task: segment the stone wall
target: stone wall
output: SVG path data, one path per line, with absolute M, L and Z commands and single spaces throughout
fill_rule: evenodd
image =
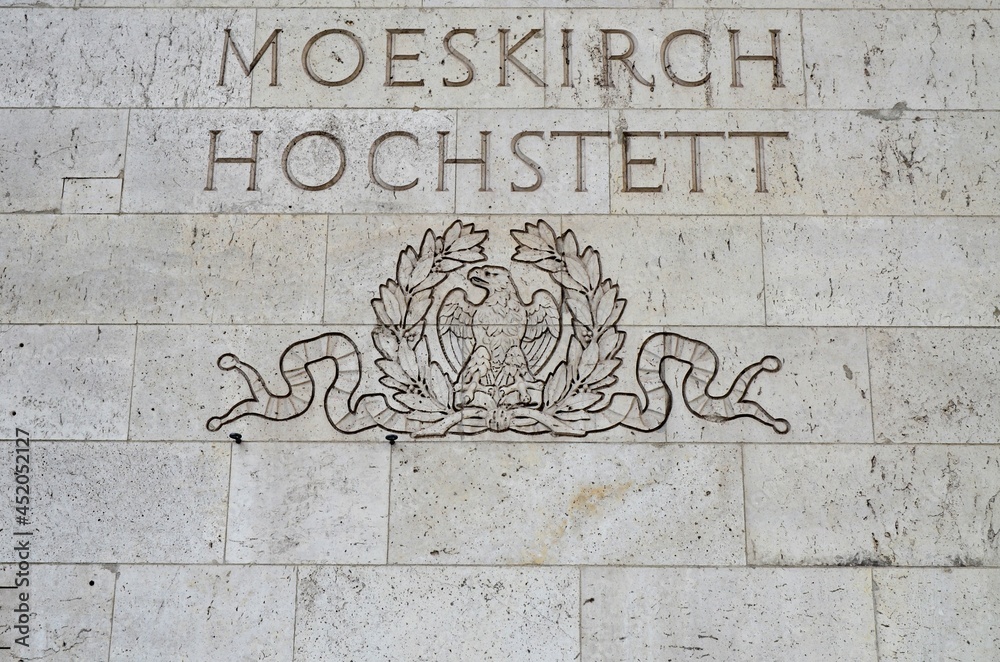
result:
M 0 0 L 0 415 L 2 422 L 1 584 L 0 660 L 586 660 L 1000 660 L 1000 243 L 998 170 L 1000 19 L 991 0 L 678 0 L 646 1 L 308 0 Z

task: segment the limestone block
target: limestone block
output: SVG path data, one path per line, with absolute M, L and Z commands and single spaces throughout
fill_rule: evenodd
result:
M 753 11 L 712 12 L 655 8 L 631 11 L 626 14 L 614 9 L 549 10 L 546 14 L 547 39 L 546 47 L 549 81 L 546 91 L 546 106 L 565 108 L 590 107 L 635 108 L 792 108 L 804 106 L 800 20 L 798 11 L 757 12 Z M 777 50 L 777 75 L 774 60 L 737 60 L 737 79 L 733 77 L 732 56 L 772 56 Z M 629 52 L 633 50 L 626 62 L 612 58 Z M 736 31 L 736 50 L 732 49 L 731 31 Z
M 582 575 L 582 635 L 584 660 L 645 661 L 715 659 L 768 660 L 813 660 L 873 662 L 877 659 L 870 576 L 867 569 L 710 568 L 583 568 Z
M 298 110 L 213 111 L 209 110 L 132 111 L 129 140 L 129 172 L 123 187 L 123 212 L 244 212 L 304 213 L 413 212 L 452 212 L 455 193 L 436 193 L 439 131 L 450 132 L 454 146 L 455 111 L 367 110 Z M 402 137 L 386 138 L 368 162 L 378 138 L 395 131 L 409 132 L 415 140 Z M 370 164 L 381 181 L 391 186 L 415 185 L 407 190 L 393 190 L 376 185 L 370 175 Z M 254 131 L 258 131 L 255 167 L 250 162 L 254 156 Z M 211 159 L 213 138 L 215 142 L 215 161 Z
M 30 460 L 32 505 L 30 521 L 32 562 L 61 563 L 217 563 L 223 560 L 229 464 L 229 444 L 90 442 L 42 442 L 32 440 Z M 5 544 L 0 560 L 14 561 L 13 543 Z M 13 495 L 13 475 L 2 482 Z M 4 541 L 12 541 L 10 527 L 2 535 Z
M 574 230 L 581 245 L 589 245 L 600 253 L 605 276 L 615 281 L 628 302 L 622 320 L 629 324 L 697 326 L 701 325 L 756 326 L 763 324 L 763 280 L 759 250 L 760 219 L 747 217 L 662 217 L 568 216 L 563 218 L 563 230 Z
M 997 414 L 996 384 L 1000 378 L 1000 331 L 987 329 L 886 329 L 870 331 L 870 348 L 874 410 L 875 440 L 881 442 L 941 443 L 996 443 L 1000 435 L 1000 421 Z
M 481 165 L 459 165 L 456 173 L 446 172 L 447 190 L 454 184 L 456 191 L 456 211 L 460 213 L 516 213 L 529 214 L 574 213 L 582 214 L 608 212 L 608 173 L 611 162 L 608 155 L 609 131 L 607 112 L 597 110 L 570 111 L 560 110 L 534 110 L 529 113 L 515 113 L 493 110 L 460 110 L 458 139 L 449 141 L 449 149 L 455 149 L 455 158 L 483 158 L 483 143 L 488 140 L 490 150 L 485 182 Z M 561 135 L 559 133 L 602 133 L 603 137 L 582 137 L 582 149 L 577 135 Z
M 236 566 L 214 567 L 182 566 L 124 566 L 121 571 L 115 602 L 115 620 L 110 655 L 115 660 L 149 660 L 153 659 L 239 661 L 262 659 L 289 662 L 292 658 L 295 600 L 295 569 L 279 566 Z
M 0 198 L 0 213 L 45 211 L 58 212 L 62 203 L 64 177 L 116 178 L 121 176 L 124 165 L 128 113 L 124 111 L 0 109 Z
M 748 551 L 750 564 L 782 565 L 1000 565 L 1000 463 L 996 447 L 954 446 L 836 446 L 748 446 L 745 451 Z
M 987 326 L 1000 324 L 1000 269 L 992 258 L 1000 248 L 1000 230 L 993 218 L 882 218 L 766 217 L 763 224 L 768 323 L 780 325 L 863 326 L 889 325 L 904 326 Z
M 882 568 L 873 570 L 876 612 L 880 651 L 884 657 L 902 662 L 932 659 L 991 659 L 1000 648 L 1000 624 L 995 616 L 1000 610 L 1000 571 L 993 569 L 909 569 Z
M 212 322 L 271 323 L 284 321 L 317 322 L 321 320 L 326 239 L 326 218 L 321 216 L 242 217 L 226 216 L 119 216 L 83 217 L 26 215 L 7 218 L 0 226 L 0 258 L 8 267 L 0 279 L 0 291 L 10 291 L 10 298 L 0 299 L 0 312 L 6 320 L 21 323 L 197 323 Z
M 133 394 L 130 438 L 137 440 L 227 440 L 230 433 L 240 433 L 248 441 L 384 441 L 384 433 L 376 430 L 353 435 L 339 433 L 332 428 L 323 405 L 325 391 L 334 380 L 349 393 L 357 377 L 355 373 L 338 376 L 333 360 L 312 364 L 309 369 L 317 385 L 313 398 L 301 401 L 312 404 L 300 415 L 289 420 L 274 421 L 255 416 L 246 416 L 220 429 L 209 430 L 206 426 L 209 419 L 221 416 L 238 403 L 253 396 L 249 386 L 234 370 L 222 370 L 217 363 L 223 354 L 233 354 L 256 368 L 272 392 L 278 395 L 289 394 L 289 389 L 279 370 L 281 356 L 290 345 L 328 333 L 342 333 L 361 350 L 361 377 L 357 389 L 359 393 L 382 390 L 377 381 L 382 374 L 373 369 L 376 354 L 370 335 L 371 327 L 324 326 L 215 326 L 157 325 L 139 328 L 135 385 Z M 333 411 L 335 421 L 346 412 Z
M 784 435 L 752 418 L 744 417 L 720 423 L 697 417 L 683 402 L 683 380 L 689 366 L 669 360 L 663 368 L 667 385 L 674 397 L 673 408 L 666 424 L 667 440 L 683 442 L 756 442 L 760 443 L 815 442 L 855 443 L 872 441 L 871 401 L 864 331 L 857 329 L 674 327 L 667 329 L 706 343 L 718 356 L 718 373 L 708 392 L 716 396 L 725 394 L 743 369 L 770 354 L 782 361 L 779 372 L 759 374 L 751 383 L 745 398 L 758 403 L 773 417 L 787 420 L 791 429 Z
M 97 10 L 76 9 L 72 11 L 40 9 L 31 11 L 3 10 L 0 15 L 0 55 L 9 65 L 0 72 L 0 98 L 4 99 L 3 105 L 13 107 L 143 107 L 249 106 L 250 86 L 242 75 L 226 78 L 226 85 L 218 86 L 225 28 L 248 34 L 253 30 L 254 16 L 252 11 L 201 10 L 184 12 Z
M 505 444 L 479 442 L 399 445 L 394 449 L 389 560 L 394 563 L 500 564 L 742 564 L 744 560 L 742 492 L 739 448 L 732 446 L 700 446 L 539 443 Z
M 329 566 L 300 570 L 295 645 L 295 661 L 358 660 L 385 661 L 403 659 L 464 662 L 468 660 L 571 661 L 579 657 L 579 573 L 573 568 L 489 568 L 461 567 L 441 568 L 414 566 L 359 567 Z
M 930 12 L 924 11 L 816 11 L 803 13 L 803 38 L 805 51 L 809 108 L 873 109 L 877 115 L 891 116 L 904 109 L 997 109 L 1000 99 L 994 86 L 982 84 L 1000 64 L 1000 33 L 994 24 L 992 12 L 977 11 Z M 953 7 L 974 6 L 984 7 L 986 3 L 955 3 Z
M 253 105 L 262 107 L 445 108 L 495 107 L 538 108 L 544 106 L 544 54 L 545 26 L 542 10 L 503 11 L 452 8 L 445 11 L 414 9 L 364 9 L 260 10 L 257 22 L 257 44 L 262 44 L 275 29 L 280 29 L 278 85 L 272 85 L 271 72 L 263 67 L 254 74 Z M 502 46 L 513 53 L 504 79 L 500 67 Z M 514 47 L 533 30 L 538 31 L 519 48 Z M 392 42 L 391 71 L 389 63 L 389 38 Z M 518 66 L 518 62 L 531 73 L 531 77 Z M 401 30 L 390 36 L 387 30 Z
M 266 444 L 248 442 L 234 446 L 226 554 L 226 562 L 234 563 L 384 563 L 386 558 L 389 481 L 389 445 L 290 443 Z
M 7 425 L 27 430 L 32 439 L 126 439 L 129 401 L 134 357 L 135 329 L 123 326 L 36 326 L 0 325 L 0 410 Z
M 829 111 L 818 114 L 806 111 L 677 111 L 628 110 L 611 112 L 616 131 L 612 149 L 611 213 L 619 214 L 721 214 L 844 215 L 993 215 L 999 201 L 1000 177 L 994 172 L 993 151 L 983 142 L 985 133 L 993 134 L 998 117 L 991 113 L 959 112 L 902 112 L 883 117 L 851 111 Z M 675 134 L 694 131 L 726 134 L 698 138 L 697 159 L 692 158 L 691 138 Z M 625 131 L 653 134 L 628 136 L 629 182 L 625 187 Z M 779 134 L 771 137 L 754 138 L 753 133 Z
M 117 213 L 120 208 L 120 203 L 122 182 L 121 178 L 66 178 L 64 181 L 61 211 L 65 213 L 96 214 Z
M 97 660 L 106 658 L 110 641 L 113 602 L 117 572 L 109 567 L 32 565 L 26 575 L 29 584 L 18 591 L 0 591 L 0 606 L 5 614 L 10 614 L 21 605 L 16 598 L 21 592 L 27 592 L 29 599 L 29 631 L 26 648 L 14 643 L 14 638 L 23 636 L 12 629 L 8 621 L 0 627 L 0 641 L 18 653 L 17 659 L 5 652 L 3 659 L 50 660 L 57 662 L 71 662 L 77 660 Z M 17 577 L 17 565 L 2 565 L 0 569 L 0 583 L 11 587 L 17 579 L 24 580 L 26 576 Z

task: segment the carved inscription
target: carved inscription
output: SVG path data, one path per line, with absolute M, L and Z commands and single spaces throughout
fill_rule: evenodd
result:
M 578 436 L 622 426 L 639 431 L 653 431 L 665 424 L 674 402 L 665 377 L 668 362 L 684 366 L 682 389 L 683 404 L 698 418 L 719 423 L 742 417 L 757 420 L 781 435 L 789 431 L 788 421 L 776 418 L 748 396 L 753 382 L 763 372 L 778 372 L 782 362 L 772 355 L 744 368 L 722 396 L 712 395 L 720 359 L 708 344 L 673 332 L 654 333 L 643 342 L 636 358 L 622 355 L 626 332 L 618 326 L 627 303 L 616 284 L 604 273 L 599 252 L 579 243 L 572 229 L 559 234 L 541 219 L 509 233 L 516 247 L 509 260 L 529 265 L 548 275 L 549 287 L 526 293 L 508 267 L 488 261 L 485 250 L 490 233 L 456 220 L 440 235 L 428 228 L 419 244 L 406 246 L 399 255 L 395 274 L 381 285 L 371 303 L 376 321 L 370 336 L 379 355 L 374 367 L 364 366 L 355 339 L 341 333 L 327 333 L 291 344 L 278 360 L 286 393 L 275 393 L 256 369 L 232 354 L 221 355 L 218 367 L 242 375 L 251 395 L 206 423 L 211 432 L 248 415 L 278 421 L 299 417 L 313 404 L 318 388 L 308 366 L 327 359 L 336 362 L 336 377 L 322 402 L 332 427 L 347 434 L 375 428 L 422 437 L 480 434 L 487 431 Z M 613 392 L 621 367 L 633 365 L 641 393 Z M 381 392 L 357 393 L 362 370 L 378 370 Z M 452 274 L 464 275 L 462 284 L 454 287 Z
M 621 67 L 635 84 L 653 89 L 659 72 L 676 85 L 694 87 L 707 85 L 714 73 L 706 70 L 700 78 L 684 78 L 676 73 L 671 61 L 672 53 L 681 48 L 717 49 L 717 41 L 704 31 L 691 27 L 674 30 L 663 37 L 658 46 L 658 70 L 642 71 L 635 61 L 639 44 L 634 31 L 623 27 L 600 27 L 598 44 L 578 44 L 574 29 L 564 28 L 559 33 L 561 67 L 537 67 L 527 65 L 521 54 L 544 38 L 544 28 L 540 25 L 519 33 L 501 26 L 494 35 L 475 27 L 455 27 L 438 42 L 432 39 L 425 28 L 417 26 L 384 27 L 384 44 L 368 43 L 354 30 L 339 27 L 318 30 L 302 43 L 300 57 L 302 70 L 313 83 L 330 87 L 344 86 L 357 79 L 375 52 L 384 63 L 384 87 L 424 87 L 435 68 L 451 61 L 460 63 L 467 75 L 457 80 L 440 77 L 444 87 L 459 87 L 471 84 L 479 76 L 491 77 L 491 67 L 475 66 L 470 47 L 481 39 L 493 39 L 496 44 L 496 87 L 509 87 L 515 71 L 536 87 L 547 86 L 546 72 L 559 72 L 560 85 L 570 88 L 578 65 L 577 52 L 594 50 L 599 53 L 601 74 L 595 82 L 598 87 L 615 88 L 614 71 Z M 243 42 L 227 28 L 224 32 L 218 85 L 224 85 L 230 54 L 247 77 L 251 75 L 266 53 L 270 53 L 270 86 L 279 86 L 279 59 L 278 38 L 283 29 L 275 27 L 248 65 L 244 52 L 252 52 L 249 36 L 243 35 Z M 741 75 L 743 66 L 753 62 L 768 63 L 773 71 L 772 88 L 782 88 L 780 29 L 769 29 L 770 53 L 750 53 L 742 51 L 739 41 L 741 29 L 728 28 L 724 45 L 731 65 L 731 87 L 743 87 Z M 337 64 L 345 64 L 328 48 L 313 49 L 326 40 L 337 40 L 353 52 L 354 69 L 342 79 L 324 79 L 317 71 L 323 57 L 337 57 Z M 418 77 L 401 78 L 395 67 L 398 62 L 418 63 L 409 68 L 426 72 Z M 421 60 L 421 52 L 428 55 Z
M 498 88 L 573 87 L 587 83 L 611 92 L 612 88 L 655 89 L 658 84 L 678 89 L 704 87 L 715 77 L 728 77 L 730 88 L 744 88 L 748 68 L 754 69 L 753 82 L 761 95 L 784 87 L 781 28 L 741 28 L 719 23 L 673 27 L 656 35 L 656 27 L 617 25 L 584 28 L 560 27 L 556 34 L 547 36 L 543 25 L 531 26 L 530 17 L 516 27 L 441 26 L 437 25 L 390 24 L 373 29 L 348 19 L 304 29 L 285 26 L 256 32 L 267 37 L 256 47 L 251 36 L 222 30 L 218 86 L 226 85 L 227 76 L 252 76 L 257 69 L 267 70 L 269 88 L 282 86 L 281 76 L 295 75 L 322 88 L 342 88 L 362 80 L 392 90 L 432 87 L 461 88 L 478 81 Z M 668 194 L 678 174 L 689 181 L 687 193 L 706 193 L 702 167 L 711 158 L 713 186 L 732 184 L 734 194 L 769 194 L 767 171 L 775 141 L 789 139 L 789 132 L 778 130 L 745 131 L 716 126 L 692 126 L 676 131 L 653 126 L 602 131 L 561 127 L 545 131 L 530 125 L 530 109 L 524 109 L 526 124 L 500 139 L 485 126 L 478 131 L 478 150 L 459 154 L 451 131 L 438 131 L 436 141 L 420 138 L 406 126 L 388 126 L 377 136 L 359 142 L 349 129 L 317 126 L 275 145 L 266 127 L 252 127 L 245 133 L 213 127 L 208 132 L 205 190 L 222 192 L 238 180 L 229 174 L 220 188 L 218 171 L 246 167 L 248 191 L 258 191 L 258 181 L 275 182 L 273 177 L 258 178 L 261 169 L 278 168 L 289 185 L 307 193 L 335 188 L 347 172 L 349 182 L 367 181 L 375 188 L 401 194 L 420 187 L 420 192 L 449 193 L 459 172 L 475 171 L 479 192 L 502 191 L 517 194 L 544 192 L 548 181 L 575 178 L 574 194 L 588 192 L 588 150 L 606 150 L 612 168 L 619 168 L 620 194 Z M 548 148 L 565 140 L 575 141 L 575 159 L 546 157 Z M 400 157 L 410 163 L 436 163 L 436 169 L 398 176 Z M 726 173 L 727 159 L 714 157 L 720 151 L 730 155 L 742 151 L 753 159 L 742 158 Z M 515 174 L 498 181 L 496 159 L 513 164 Z M 689 158 L 679 158 L 674 141 L 686 141 Z M 746 48 L 740 41 L 749 31 L 754 47 Z M 362 73 L 373 66 L 382 69 L 377 78 Z M 580 76 L 581 70 L 598 65 L 594 76 Z M 545 48 L 547 38 L 557 39 L 558 49 Z M 779 167 L 787 166 L 787 150 L 782 150 Z M 368 166 L 365 174 L 350 172 L 361 164 Z M 545 61 L 558 53 L 559 65 Z M 770 84 L 763 89 L 765 69 Z M 712 70 L 728 65 L 729 71 Z
M 635 183 L 639 172 L 663 172 L 656 156 L 635 156 L 639 142 L 648 153 L 651 141 L 682 139 L 690 141 L 690 162 L 681 166 L 690 172 L 690 193 L 704 193 L 701 179 L 702 143 L 711 140 L 723 141 L 745 139 L 747 150 L 753 154 L 755 182 L 747 181 L 744 190 L 760 193 L 768 193 L 766 174 L 767 148 L 771 140 L 789 138 L 788 131 L 622 131 L 620 139 L 622 193 L 663 193 L 663 185 L 642 185 Z M 586 141 L 603 141 L 605 150 L 611 146 L 612 132 L 565 130 L 544 131 L 526 130 L 516 134 L 509 143 L 509 151 L 525 168 L 526 180 L 503 183 L 513 193 L 533 192 L 543 187 L 547 168 L 573 168 L 576 180 L 576 192 L 586 192 Z M 289 184 L 304 191 L 321 191 L 333 187 L 343 176 L 349 160 L 340 137 L 325 131 L 307 131 L 292 138 L 283 148 L 280 167 Z M 491 172 L 493 148 L 491 131 L 479 131 L 479 150 L 477 154 L 460 157 L 451 155 L 450 131 L 438 131 L 437 150 L 436 192 L 449 192 L 449 166 L 473 167 L 479 172 L 479 191 L 492 191 Z M 290 168 L 289 159 L 298 145 L 307 140 L 321 140 L 331 144 L 336 155 L 329 163 L 329 178 L 319 184 L 305 184 Z M 251 131 L 246 144 L 249 157 L 218 156 L 224 130 L 210 130 L 205 191 L 215 191 L 215 174 L 219 164 L 240 164 L 249 168 L 249 190 L 255 190 L 260 157 L 259 144 L 264 131 Z M 379 150 L 390 139 L 404 139 L 412 144 L 414 150 L 428 149 L 415 135 L 406 131 L 394 130 L 378 135 L 367 150 L 368 179 L 377 187 L 391 191 L 405 191 L 418 185 L 420 177 L 404 183 L 389 183 L 379 175 Z M 575 163 L 542 164 L 537 154 L 544 153 L 545 140 L 574 139 L 576 143 Z M 524 143 L 533 145 L 533 156 L 526 153 Z

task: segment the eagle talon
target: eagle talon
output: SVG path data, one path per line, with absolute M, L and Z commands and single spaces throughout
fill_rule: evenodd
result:
M 529 404 L 534 402 L 538 403 L 538 398 L 534 397 L 529 391 L 534 391 L 539 394 L 543 382 L 537 381 L 530 381 L 520 380 L 499 389 L 498 395 L 498 399 L 501 403 L 510 404 Z M 516 399 L 507 398 L 511 395 L 517 395 Z

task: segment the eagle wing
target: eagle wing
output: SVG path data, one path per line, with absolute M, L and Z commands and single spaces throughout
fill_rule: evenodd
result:
M 525 308 L 527 315 L 527 320 L 524 336 L 521 342 L 521 347 L 532 373 L 537 373 L 545 364 L 551 356 L 559 339 L 561 328 L 561 319 L 559 311 L 559 306 L 553 296 L 547 290 L 537 290 L 533 296 L 531 301 Z
M 458 375 L 474 347 L 474 340 L 472 326 L 472 318 L 476 307 L 469 301 L 465 290 L 457 288 L 450 290 L 443 300 L 438 313 L 438 321 L 437 330 L 440 343 L 450 366 Z

